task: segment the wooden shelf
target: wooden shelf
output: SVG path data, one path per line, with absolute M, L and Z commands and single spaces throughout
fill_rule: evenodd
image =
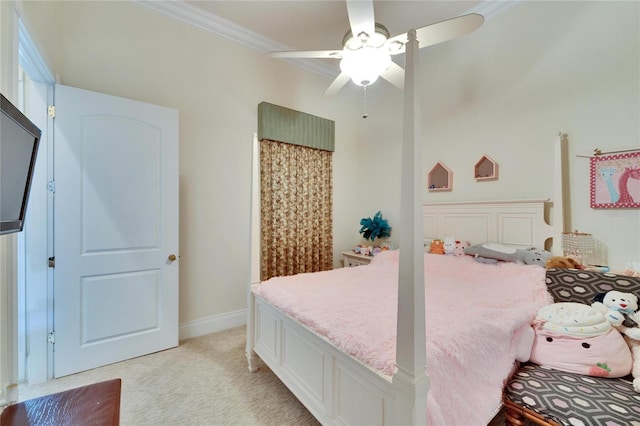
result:
M 474 165 L 474 174 L 476 181 L 481 181 L 498 180 L 498 164 L 492 159 L 489 156 L 485 155 Z
M 443 162 L 438 162 L 431 170 L 428 174 L 428 182 L 427 187 L 428 191 L 432 192 L 441 191 L 452 191 L 452 185 L 453 173 Z

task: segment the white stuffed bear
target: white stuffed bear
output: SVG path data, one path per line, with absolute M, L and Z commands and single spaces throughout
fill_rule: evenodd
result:
M 625 293 L 613 290 L 605 293 L 600 293 L 596 295 L 592 304 L 595 309 L 604 314 L 612 325 L 617 327 L 622 325 L 625 319 L 625 315 L 632 315 L 638 310 L 638 297 L 631 293 Z M 639 340 L 640 340 L 640 330 L 639 328 L 637 336 L 630 336 Z
M 633 362 L 632 369 L 631 373 L 634 379 L 633 382 L 633 386 L 635 391 L 640 393 L 640 340 L 634 339 L 628 336 L 630 335 L 625 335 L 625 339 L 630 348 L 632 355 Z M 636 312 L 635 319 L 640 323 L 640 314 Z M 637 326 L 635 329 L 638 330 Z
M 631 293 L 625 293 L 617 291 L 608 291 L 610 292 L 597 294 L 592 305 L 595 309 L 604 314 L 607 318 L 625 337 L 625 339 L 631 351 L 633 362 L 632 372 L 634 390 L 640 393 L 640 311 L 638 311 L 638 297 Z
M 445 237 L 444 240 L 444 254 L 447 255 L 454 255 L 454 253 L 456 242 L 455 238 L 451 237 Z

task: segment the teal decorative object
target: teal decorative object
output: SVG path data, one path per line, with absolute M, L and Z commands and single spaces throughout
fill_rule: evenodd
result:
M 362 234 L 365 239 L 373 241 L 377 238 L 382 238 L 391 236 L 391 229 L 392 229 L 389 225 L 387 220 L 382 218 L 382 215 L 380 211 L 378 211 L 373 218 L 361 218 L 360 223 L 361 227 L 358 233 Z

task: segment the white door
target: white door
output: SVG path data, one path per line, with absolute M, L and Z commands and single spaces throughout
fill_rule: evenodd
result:
M 64 86 L 55 85 L 54 172 L 55 184 L 54 207 L 54 250 L 55 258 L 54 281 L 54 376 L 58 377 L 176 346 L 178 341 L 178 114 L 176 110 Z

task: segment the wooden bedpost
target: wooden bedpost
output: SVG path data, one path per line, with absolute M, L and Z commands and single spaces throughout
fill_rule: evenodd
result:
M 424 281 L 424 263 L 422 197 L 422 161 L 420 133 L 420 93 L 418 85 L 419 68 L 418 43 L 415 30 L 409 30 L 406 47 L 404 97 L 404 110 L 401 189 L 401 217 L 399 231 L 399 272 L 396 356 L 396 371 L 393 376 L 393 385 L 397 392 L 397 397 L 393 415 L 395 424 L 404 424 L 425 425 L 427 421 L 427 393 L 430 385 L 426 372 L 425 288 Z
M 562 248 L 562 234 L 565 230 L 564 201 L 564 196 L 565 180 L 564 171 L 566 166 L 564 153 L 566 141 L 566 136 L 560 131 L 557 136 L 554 147 L 554 182 L 553 205 L 553 214 L 552 218 L 553 238 L 551 251 L 554 255 L 559 256 L 563 255 Z
M 260 282 L 260 191 L 260 155 L 259 142 L 256 134 L 254 134 L 252 145 L 251 197 L 251 205 L 250 209 L 251 213 L 250 222 L 251 222 L 250 241 L 251 250 L 250 253 L 250 275 L 247 290 L 247 314 L 246 337 L 246 347 L 245 351 L 248 363 L 249 370 L 253 372 L 257 371 L 259 358 L 254 352 L 253 347 L 255 341 L 254 318 L 255 313 L 254 310 L 255 304 L 253 300 L 254 296 L 250 288 L 252 284 Z

